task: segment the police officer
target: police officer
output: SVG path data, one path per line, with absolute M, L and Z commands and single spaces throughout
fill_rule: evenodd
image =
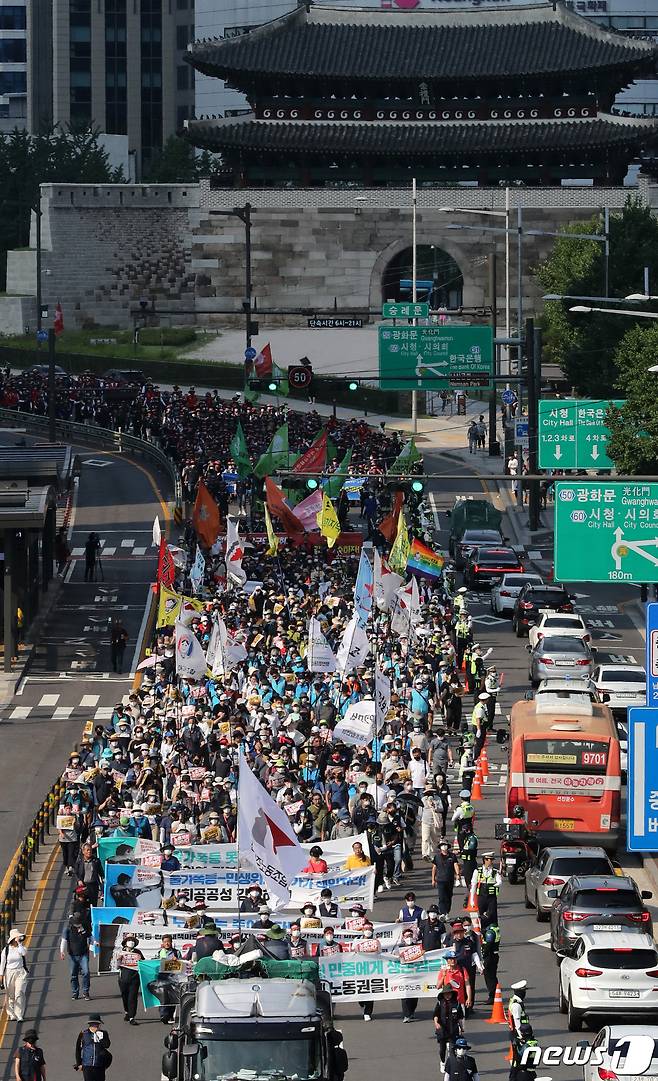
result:
M 509 1075 L 509 1081 L 538 1081 L 535 1068 L 536 1060 L 532 1053 L 533 1048 L 539 1049 L 538 1041 L 534 1037 L 532 1026 L 528 1023 L 523 1023 L 520 1027 L 519 1037 L 513 1045 L 512 1056 Z M 524 1062 L 526 1055 L 531 1056 Z
M 495 716 L 497 697 L 500 690 L 500 685 L 497 672 L 495 666 L 490 666 L 487 670 L 485 678 L 484 689 L 489 696 L 487 703 L 487 731 L 492 730 L 495 722 Z
M 457 669 L 461 668 L 465 653 L 471 641 L 471 632 L 469 624 L 464 612 L 464 606 L 462 603 L 462 607 L 454 628 L 455 640 L 455 658 Z
M 497 922 L 493 922 L 483 931 L 481 943 L 481 951 L 483 962 L 483 974 L 488 993 L 488 1005 L 493 1004 L 498 980 L 498 971 L 501 935 L 500 928 Z
M 462 835 L 473 830 L 475 810 L 470 800 L 470 790 L 465 788 L 459 792 L 460 803 L 453 814 L 452 819 L 453 826 L 457 833 L 458 844 L 461 848 Z
M 513 1049 L 516 1042 L 521 1036 L 521 1026 L 525 1024 L 530 1024 L 530 1019 L 526 1011 L 525 1001 L 527 990 L 527 980 L 520 980 L 511 985 L 512 994 L 509 1000 L 507 1013 L 510 1032 L 510 1038 L 512 1043 Z
M 467 1054 L 471 1047 L 464 1037 L 459 1037 L 455 1042 L 453 1051 L 449 1054 L 445 1064 L 444 1077 L 443 1081 L 479 1081 L 479 1076 L 476 1061 L 473 1057 Z
M 472 647 L 469 666 L 466 672 L 466 679 L 468 692 L 474 696 L 478 695 L 482 687 L 485 669 L 481 649 L 477 642 Z
M 456 878 L 460 876 L 461 872 L 458 860 L 450 851 L 450 847 L 448 841 L 444 839 L 439 843 L 439 849 L 432 862 L 432 886 L 438 890 L 437 902 L 440 912 L 450 914 Z
M 478 696 L 477 700 L 471 714 L 470 724 L 472 733 L 474 737 L 473 753 L 476 760 L 479 755 L 486 737 L 488 719 L 487 706 L 489 697 L 486 692 L 482 692 Z
M 497 908 L 499 891 L 502 883 L 501 874 L 493 867 L 494 852 L 483 853 L 483 866 L 476 872 L 475 883 L 475 891 L 479 915 L 483 928 L 498 920 Z
M 467 831 L 463 832 L 460 848 L 460 864 L 462 872 L 462 876 L 466 887 L 466 896 L 464 900 L 464 908 L 468 907 L 469 893 L 473 877 L 477 865 L 478 839 L 472 828 Z

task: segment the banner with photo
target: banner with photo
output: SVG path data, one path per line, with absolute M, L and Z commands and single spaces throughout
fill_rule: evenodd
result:
M 178 992 L 174 989 L 172 994 L 167 993 L 168 987 L 183 983 L 187 979 L 192 968 L 191 963 L 173 959 L 151 959 L 139 961 L 137 966 L 140 982 L 140 988 L 143 1004 L 146 1009 L 159 1007 L 164 1004 L 172 1004 L 178 1001 Z M 165 989 L 161 998 L 154 993 L 153 987 L 154 983 Z
M 142 866 L 159 867 L 161 860 L 160 844 L 156 841 L 143 839 L 136 837 L 101 837 L 98 842 L 98 858 L 102 863 L 123 864 L 141 864 Z
M 163 874 L 159 869 L 139 866 L 105 863 L 104 905 L 109 908 L 142 909 L 151 911 L 160 908 L 163 895 Z
M 125 952 L 122 946 L 122 940 L 129 931 L 135 933 L 138 939 L 138 948 L 143 954 L 145 959 L 153 959 L 157 957 L 162 945 L 162 941 L 165 936 L 170 936 L 174 947 L 185 957 L 187 951 L 193 948 L 197 935 L 197 929 L 161 925 L 154 926 L 131 922 L 130 924 L 101 924 L 99 928 L 97 957 L 98 957 L 98 974 L 117 972 L 122 962 L 122 956 Z
M 160 847 L 158 842 L 129 838 L 100 838 L 98 846 L 98 854 L 101 862 L 119 863 L 155 867 L 160 866 Z M 236 870 L 238 865 L 238 848 L 236 844 L 222 843 L 187 845 L 183 847 L 176 845 L 174 853 L 181 865 L 181 869 L 219 869 Z M 356 836 L 320 842 L 323 857 L 331 870 L 342 867 L 355 842 L 359 841 L 366 852 L 368 851 L 368 840 L 366 832 Z M 317 842 L 301 844 L 308 853 Z
M 319 959 L 320 977 L 330 983 L 333 1001 L 377 1001 L 406 998 L 436 998 L 438 973 L 446 966 L 445 955 L 447 950 L 436 950 L 426 953 L 420 961 L 405 963 L 387 954 L 366 956 L 356 955 L 349 957 L 339 954 Z

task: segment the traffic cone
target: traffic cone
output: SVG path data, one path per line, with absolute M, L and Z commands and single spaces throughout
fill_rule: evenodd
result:
M 497 983 L 491 1015 L 486 1023 L 493 1024 L 508 1024 L 505 1012 L 502 996 L 502 991 L 499 983 Z
M 512 1046 L 511 1043 L 507 1054 L 505 1058 L 505 1061 L 510 1063 L 512 1062 L 514 1058 L 513 1053 Z
M 476 894 L 475 883 L 476 879 L 474 875 L 471 887 L 469 892 L 467 904 L 465 906 L 464 911 L 470 914 L 477 913 L 478 911 L 476 900 Z
M 460 852 L 459 847 L 458 839 L 456 833 L 453 840 L 452 850 L 452 854 L 458 857 Z
M 481 765 L 483 783 L 487 784 L 489 777 L 489 770 L 488 755 L 486 749 L 486 744 L 483 746 L 479 757 L 479 761 Z
M 482 781 L 482 772 L 479 760 L 478 758 L 475 775 L 471 789 L 470 798 L 471 802 L 475 801 L 479 801 L 483 799 L 483 796 L 481 787 Z
M 474 931 L 479 936 L 481 932 L 481 926 L 479 914 L 477 910 L 471 917 L 472 926 Z

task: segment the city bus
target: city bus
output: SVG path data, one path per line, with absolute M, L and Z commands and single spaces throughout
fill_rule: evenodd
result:
M 517 702 L 513 707 L 511 715 L 507 793 L 507 812 L 509 816 L 517 803 L 525 809 L 527 824 L 543 845 L 568 842 L 578 845 L 595 843 L 609 850 L 616 849 L 620 825 L 621 803 L 621 777 L 619 740 L 611 711 L 607 706 L 593 701 L 587 693 L 578 694 L 571 692 L 541 693 L 534 700 Z

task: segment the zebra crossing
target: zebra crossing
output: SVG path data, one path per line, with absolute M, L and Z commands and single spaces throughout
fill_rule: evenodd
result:
M 151 546 L 142 545 L 136 538 L 125 538 L 120 540 L 118 544 L 112 541 L 108 542 L 108 538 L 100 537 L 101 551 L 101 557 L 113 557 L 118 555 L 119 558 L 124 558 L 129 556 L 144 557 Z M 84 558 L 85 550 L 84 546 L 71 548 L 71 556 L 73 559 Z
M 113 706 L 99 705 L 101 696 L 94 694 L 83 694 L 77 704 L 59 704 L 62 695 L 55 693 L 46 693 L 40 696 L 39 701 L 31 705 L 10 705 L 4 719 L 10 721 L 22 721 L 38 716 L 42 720 L 44 714 L 50 714 L 53 720 L 68 720 L 76 713 L 84 713 L 86 719 L 92 719 L 99 723 L 110 721 L 114 710 Z

